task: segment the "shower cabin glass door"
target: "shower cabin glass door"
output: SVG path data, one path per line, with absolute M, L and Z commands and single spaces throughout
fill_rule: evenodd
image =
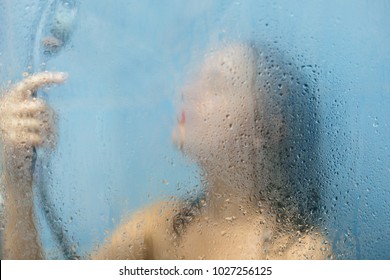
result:
M 36 233 L 25 231 L 24 240 L 42 247 L 41 258 L 56 259 L 100 257 L 104 258 L 233 259 L 273 258 L 292 259 L 312 258 L 329 259 L 390 259 L 390 150 L 389 146 L 390 128 L 390 34 L 389 1 L 336 1 L 180 1 L 2 0 L 0 4 L 0 49 L 2 170 L 2 258 L 18 258 L 11 241 L 18 238 L 17 229 L 7 231 L 13 222 L 12 205 L 23 208 L 22 202 L 11 201 L 19 179 L 31 187 Z M 31 132 L 31 123 L 43 116 L 49 118 L 50 126 L 37 128 L 48 145 L 18 139 L 26 131 Z M 23 111 L 32 101 L 43 100 L 49 105 L 37 115 Z M 34 74 L 44 71 L 67 73 L 40 78 L 47 81 L 34 81 Z M 47 86 L 48 79 L 57 79 L 54 86 Z M 19 166 L 17 158 L 22 154 L 26 157 Z M 33 258 L 27 252 L 19 258 Z M 28 81 L 22 91 L 20 81 Z M 113 242 L 113 235 L 122 241 Z

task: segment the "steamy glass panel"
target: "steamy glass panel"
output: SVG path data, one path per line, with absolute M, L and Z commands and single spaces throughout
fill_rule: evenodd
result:
M 387 1 L 304 1 L 298 5 L 285 1 L 115 1 L 109 5 L 101 1 L 54 0 L 18 1 L 0 1 L 0 67 L 1 89 L 0 103 L 1 173 L 1 239 L 3 259 L 325 259 L 389 259 L 390 163 L 388 113 L 390 67 L 390 34 Z

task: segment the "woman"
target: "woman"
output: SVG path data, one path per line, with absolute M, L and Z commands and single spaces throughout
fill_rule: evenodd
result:
M 287 63 L 275 52 L 264 53 L 262 48 L 244 44 L 232 44 L 209 54 L 192 80 L 183 88 L 179 122 L 173 133 L 173 140 L 182 151 L 199 165 L 203 174 L 204 194 L 197 198 L 181 201 L 160 202 L 137 212 L 123 222 L 91 257 L 98 259 L 326 259 L 332 256 L 326 240 L 316 227 L 320 208 L 316 145 L 317 129 L 308 121 L 313 119 L 315 100 L 308 84 L 301 78 L 292 63 Z M 33 147 L 55 144 L 53 115 L 42 100 L 31 97 L 32 92 L 47 84 L 64 82 L 67 76 L 62 73 L 39 73 L 25 79 L 5 93 L 1 100 L 1 135 L 4 146 L 3 158 L 4 170 L 3 179 L 7 195 L 5 211 L 4 254 L 5 258 L 42 258 L 43 254 L 33 213 L 31 168 Z

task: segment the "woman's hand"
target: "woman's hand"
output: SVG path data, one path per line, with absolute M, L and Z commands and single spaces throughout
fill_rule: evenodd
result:
M 42 87 L 51 84 L 63 83 L 67 77 L 66 73 L 56 72 L 42 72 L 30 76 L 10 88 L 0 99 L 0 136 L 6 151 L 9 148 L 13 149 L 30 148 L 34 146 L 39 146 L 46 144 L 53 147 L 55 143 L 55 134 L 54 115 L 52 110 L 45 103 L 42 99 L 33 97 L 33 93 Z

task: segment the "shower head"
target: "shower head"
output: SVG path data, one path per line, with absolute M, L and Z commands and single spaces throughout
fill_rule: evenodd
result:
M 52 2 L 49 6 L 49 13 L 43 16 L 48 17 L 47 22 L 43 24 L 43 32 L 39 42 L 43 48 L 43 52 L 46 56 L 50 56 L 56 54 L 66 46 L 70 39 L 75 26 L 75 22 L 77 13 L 77 4 L 76 0 L 57 0 Z

